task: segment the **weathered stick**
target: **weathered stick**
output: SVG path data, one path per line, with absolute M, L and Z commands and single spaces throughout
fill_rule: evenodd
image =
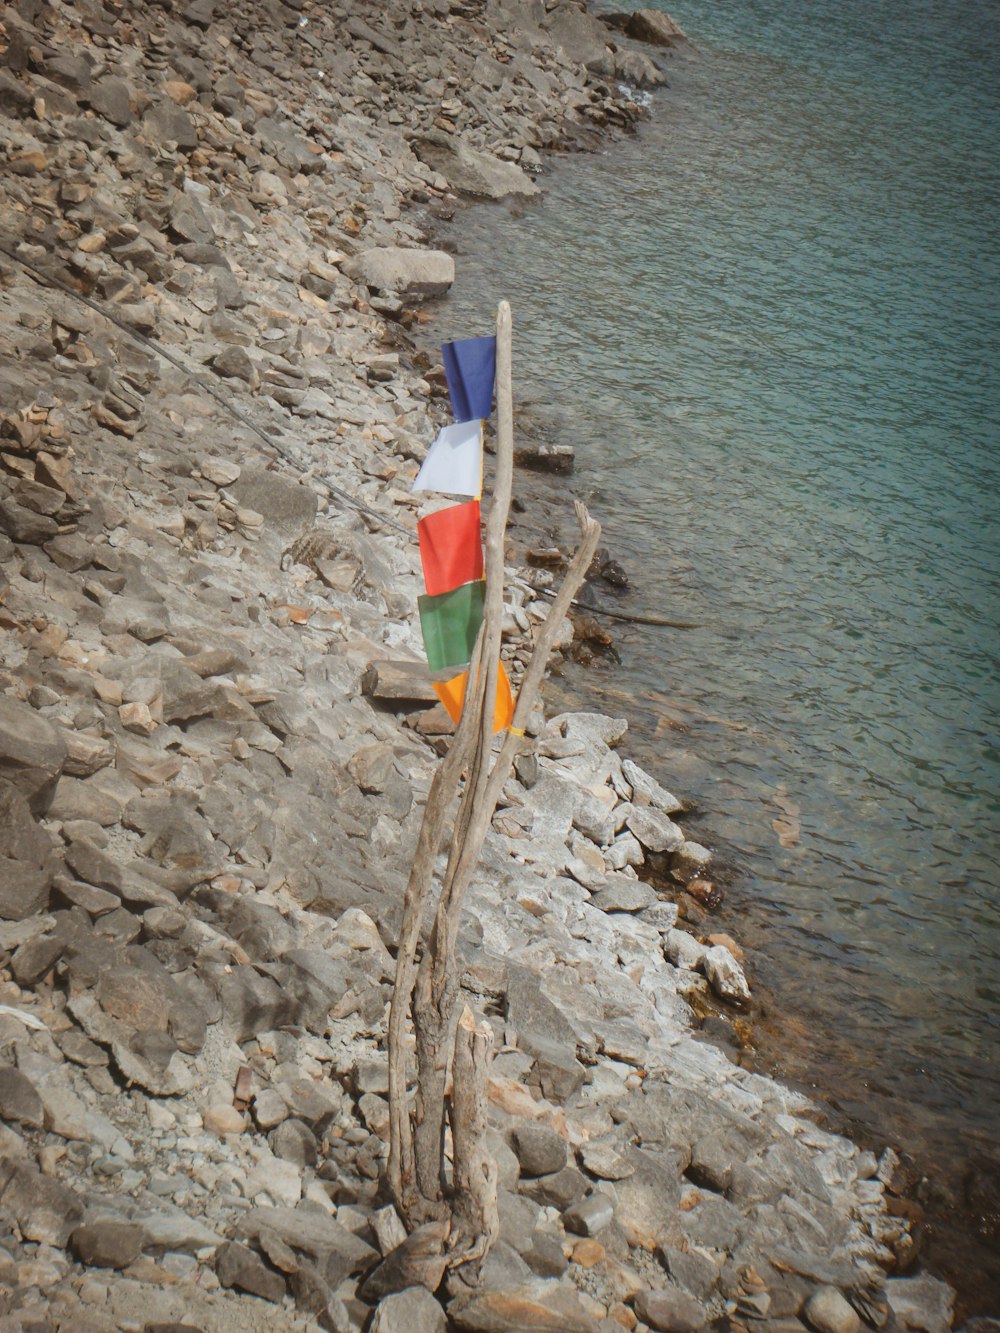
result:
M 487 522 L 485 564 L 486 586 L 479 672 L 470 671 L 463 708 L 463 721 L 468 713 L 479 720 L 466 781 L 452 835 L 448 864 L 431 934 L 418 969 L 413 1013 L 417 1060 L 419 1099 L 414 1127 L 415 1170 L 418 1187 L 426 1199 L 437 1200 L 443 1193 L 445 1090 L 448 1063 L 453 1044 L 452 1020 L 457 979 L 452 960 L 459 911 L 450 889 L 453 868 L 469 840 L 470 832 L 487 778 L 493 742 L 493 722 L 503 613 L 504 541 L 512 493 L 513 463 L 512 346 L 511 313 L 507 301 L 498 308 L 496 348 L 497 443 L 493 497 Z
M 416 974 L 416 952 L 444 825 L 456 786 L 467 763 L 476 732 L 475 718 L 471 711 L 463 713 L 448 753 L 437 770 L 432 781 L 404 898 L 403 915 L 388 1033 L 388 1062 L 390 1118 L 389 1185 L 395 1201 L 405 1216 L 413 1209 L 414 1169 L 413 1134 L 407 1098 L 407 1066 L 406 1023 L 410 1013 Z M 476 645 L 471 669 L 478 669 L 480 644 Z
M 487 1086 L 492 1058 L 493 1034 L 488 1022 L 478 1023 L 467 1006 L 458 1021 L 455 1037 L 451 1107 L 453 1147 L 453 1218 L 450 1244 L 453 1265 L 477 1262 L 487 1254 L 499 1234 L 499 1220 L 497 1206 L 498 1173 L 496 1163 L 486 1148 L 487 1116 Z
M 503 610 L 504 540 L 512 488 L 513 430 L 510 310 L 505 302 L 498 312 L 497 379 L 498 448 L 494 499 L 487 524 L 485 613 L 473 655 L 463 712 L 449 751 L 432 782 L 407 887 L 389 1027 L 390 1189 L 409 1226 L 450 1210 L 462 1229 L 453 1263 L 460 1264 L 482 1257 L 493 1243 L 495 1206 L 489 1204 L 490 1179 L 482 1148 L 477 1097 L 484 1094 L 488 1052 L 481 1049 L 484 1036 L 471 1017 L 460 1033 L 453 1024 L 458 983 L 456 941 L 463 900 L 474 873 L 484 841 L 532 711 L 558 631 L 594 557 L 601 530 L 582 504 L 576 504 L 581 542 L 541 629 L 521 684 L 513 722 L 492 765 L 494 708 Z M 417 962 L 436 859 L 454 790 L 465 772 L 466 780 L 453 827 L 448 859 L 433 920 Z M 454 1056 L 451 1119 L 455 1168 L 450 1188 L 444 1174 L 445 1090 L 450 1057 Z M 407 1018 L 412 1016 L 417 1058 L 417 1091 L 412 1115 L 407 1102 Z

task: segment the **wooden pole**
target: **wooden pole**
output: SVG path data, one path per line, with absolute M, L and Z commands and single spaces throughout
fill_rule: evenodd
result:
M 497 454 L 494 496 L 487 520 L 484 618 L 473 654 L 462 715 L 449 751 L 432 781 L 406 890 L 388 1037 L 390 1128 L 388 1182 L 396 1203 L 409 1227 L 450 1214 L 456 1230 L 451 1263 L 456 1266 L 484 1256 L 496 1237 L 496 1183 L 483 1143 L 487 1123 L 483 1109 L 491 1046 L 489 1025 L 479 1026 L 468 1009 L 455 1025 L 458 974 L 456 943 L 463 902 L 500 797 L 523 738 L 558 631 L 594 557 L 601 530 L 582 504 L 575 505 L 582 535 L 579 546 L 537 638 L 523 678 L 512 723 L 491 766 L 494 747 L 493 724 L 503 612 L 504 542 L 512 491 L 513 448 L 511 309 L 505 301 L 499 308 L 497 326 Z M 425 929 L 437 855 L 454 792 L 465 774 L 465 783 L 454 820 L 448 858 L 430 929 Z M 407 1019 L 412 1020 L 417 1062 L 416 1094 L 412 1113 L 408 1100 Z M 454 1152 L 452 1181 L 445 1175 L 445 1122 L 449 1109 Z M 450 1109 L 445 1101 L 449 1062 L 453 1071 Z

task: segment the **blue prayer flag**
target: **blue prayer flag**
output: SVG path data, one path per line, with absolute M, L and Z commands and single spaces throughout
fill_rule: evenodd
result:
M 491 412 L 494 388 L 496 356 L 496 337 L 492 336 L 460 340 L 444 344 L 441 349 L 453 413 L 457 423 L 488 418 Z

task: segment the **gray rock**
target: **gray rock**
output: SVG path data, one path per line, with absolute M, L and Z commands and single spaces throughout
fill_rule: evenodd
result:
M 381 1262 L 368 1274 L 358 1290 L 359 1298 L 373 1305 L 387 1296 L 414 1286 L 420 1286 L 434 1292 L 440 1284 L 447 1262 L 444 1227 L 439 1223 L 428 1223 L 417 1228 L 399 1245 L 389 1252 Z
M 306 486 L 274 473 L 245 467 L 240 476 L 231 488 L 231 492 L 240 505 L 262 514 L 267 525 L 284 539 L 293 540 L 313 524 L 317 510 L 317 498 L 313 491 Z
M 672 1246 L 662 1246 L 657 1251 L 657 1257 L 672 1279 L 688 1293 L 700 1300 L 706 1299 L 719 1283 L 721 1263 L 710 1257 L 709 1253 L 692 1247 L 682 1250 Z
M 568 1162 L 568 1149 L 565 1141 L 552 1127 L 536 1122 L 529 1122 L 515 1127 L 511 1134 L 511 1142 L 524 1175 L 532 1177 L 551 1175 L 562 1170 Z
M 167 1205 L 160 1207 L 158 1211 L 142 1212 L 132 1219 L 143 1228 L 144 1238 L 143 1248 L 147 1251 L 165 1251 L 189 1253 L 221 1245 L 221 1237 L 204 1223 L 189 1216 L 180 1209 Z
M 42 1101 L 34 1085 L 23 1073 L 11 1066 L 2 1066 L 0 1070 L 0 1119 L 21 1124 L 29 1128 L 42 1129 L 44 1113 Z
M 111 75 L 97 81 L 90 90 L 88 97 L 90 105 L 93 110 L 119 128 L 126 128 L 132 121 L 131 91 L 125 80 Z
M 635 10 L 630 16 L 625 27 L 626 34 L 636 40 L 652 44 L 671 47 L 687 42 L 686 34 L 667 12 L 649 9 Z
M 286 1103 L 279 1093 L 272 1088 L 264 1088 L 254 1096 L 252 1104 L 252 1111 L 255 1122 L 259 1128 L 265 1131 L 272 1129 L 288 1118 L 289 1114 L 289 1109 Z
M 563 1221 L 567 1230 L 575 1234 L 585 1236 L 594 1236 L 609 1226 L 614 1218 L 614 1203 L 606 1194 L 595 1193 L 577 1202 L 563 1214 Z
M 6 781 L 0 781 L 0 919 L 18 922 L 46 909 L 56 866 L 49 836 L 35 823 L 28 804 L 23 795 Z
M 831 1286 L 824 1286 L 815 1291 L 809 1299 L 804 1308 L 804 1316 L 809 1325 L 819 1333 L 860 1333 L 861 1322 L 857 1314 L 838 1289 Z
M 381 1300 L 373 1313 L 369 1328 L 370 1333 L 444 1333 L 447 1323 L 443 1308 L 425 1287 L 416 1286 L 388 1296 Z
M 143 118 L 143 130 L 155 143 L 174 142 L 182 151 L 192 151 L 198 147 L 198 135 L 194 122 L 189 114 L 171 102 L 165 100 L 151 106 L 146 112 Z
M 660 901 L 641 911 L 640 916 L 641 920 L 664 934 L 668 933 L 676 924 L 678 918 L 679 910 L 675 903 Z
M 681 1231 L 691 1244 L 709 1248 L 732 1251 L 736 1249 L 742 1236 L 745 1224 L 741 1211 L 726 1199 L 706 1192 L 694 1206 L 679 1214 L 678 1219 Z
M 521 1192 L 540 1203 L 563 1211 L 569 1207 L 584 1194 L 589 1185 L 588 1179 L 575 1167 L 568 1166 L 553 1175 L 535 1178 L 524 1181 L 521 1185 Z
M 699 843 L 685 840 L 672 854 L 670 864 L 671 874 L 682 883 L 705 876 L 711 861 L 711 852 Z
M 612 1180 L 628 1179 L 635 1171 L 635 1165 L 628 1160 L 628 1146 L 622 1136 L 615 1135 L 592 1139 L 582 1145 L 579 1150 L 579 1158 L 588 1173 L 601 1179 Z
M 666 1288 L 656 1291 L 643 1290 L 637 1294 L 634 1301 L 634 1308 L 640 1319 L 659 1333 L 697 1333 L 708 1321 L 708 1312 L 698 1301 L 678 1288 Z
M 622 759 L 622 775 L 632 788 L 632 805 L 637 806 L 651 806 L 663 814 L 668 815 L 681 811 L 683 807 L 679 800 L 659 784 L 656 780 L 637 764 L 629 759 Z
M 236 1288 L 274 1303 L 280 1303 L 286 1294 L 285 1282 L 281 1275 L 266 1266 L 260 1257 L 244 1245 L 234 1242 L 226 1242 L 216 1251 L 214 1262 L 219 1281 L 223 1287 Z
M 284 1119 L 270 1134 L 268 1142 L 275 1156 L 291 1162 L 303 1169 L 308 1166 L 314 1166 L 318 1158 L 318 1141 L 312 1130 L 303 1121 L 296 1119 Z
M 343 271 L 350 277 L 377 291 L 393 292 L 403 299 L 415 299 L 443 295 L 453 284 L 455 277 L 454 259 L 444 251 L 412 249 L 397 247 L 377 247 L 363 252 L 342 265 Z
M 708 951 L 708 947 L 700 943 L 686 931 L 675 928 L 669 931 L 664 940 L 664 952 L 669 961 L 675 966 L 683 970 L 693 971 L 698 969 Z
M 667 81 L 666 75 L 652 59 L 643 53 L 634 51 L 618 51 L 613 56 L 615 78 L 639 88 L 652 88 L 666 85 Z
M 347 769 L 362 791 L 367 794 L 383 793 L 394 771 L 394 758 L 392 748 L 385 744 L 375 744 L 358 749 L 348 762 Z
M 517 1033 L 519 1046 L 534 1056 L 540 1085 L 545 1097 L 563 1104 L 583 1083 L 584 1069 L 575 1056 L 577 1035 L 565 1015 L 543 992 L 536 976 L 522 968 L 511 969 L 507 995 L 507 1018 Z
M 730 1187 L 734 1159 L 742 1161 L 747 1151 L 747 1144 L 738 1140 L 734 1143 L 730 1137 L 719 1134 L 703 1135 L 692 1145 L 691 1158 L 686 1173 L 694 1184 L 724 1194 Z
M 35 1167 L 0 1158 L 0 1199 L 4 1212 L 15 1219 L 24 1240 L 65 1247 L 71 1233 L 82 1218 L 83 1210 L 77 1195 L 59 1182 L 38 1172 Z
M 556 1281 L 534 1279 L 459 1296 L 448 1304 L 448 1318 L 456 1327 L 469 1333 L 560 1333 L 598 1333 L 598 1325 L 585 1311 L 575 1291 Z
M 622 912 L 629 913 L 639 912 L 649 908 L 658 902 L 653 889 L 641 881 L 622 878 L 610 880 L 605 888 L 594 894 L 591 899 L 593 905 L 603 911 L 610 913 Z
M 745 1004 L 750 1000 L 750 990 L 741 966 L 726 947 L 722 945 L 716 945 L 707 949 L 702 958 L 701 964 L 702 969 L 712 988 L 719 996 L 734 1003 Z
M 48 811 L 66 756 L 66 745 L 58 730 L 30 706 L 7 696 L 0 696 L 0 781 L 9 784 L 25 798 L 33 814 L 40 816 Z
M 912 1278 L 894 1278 L 887 1281 L 885 1289 L 891 1310 L 903 1327 L 918 1333 L 945 1333 L 951 1326 L 955 1301 L 955 1292 L 949 1285 L 928 1275 Z
M 658 1245 L 674 1243 L 678 1239 L 677 1221 L 681 1192 L 681 1163 L 676 1153 L 631 1147 L 626 1158 L 634 1168 L 634 1175 L 605 1186 L 609 1193 L 613 1192 L 617 1202 L 616 1217 L 630 1243 L 652 1249 Z
M 682 829 L 668 817 L 651 806 L 631 806 L 625 824 L 648 852 L 675 852 L 685 843 Z
M 473 148 L 459 135 L 433 131 L 413 139 L 412 147 L 418 157 L 428 166 L 445 177 L 451 189 L 459 192 L 492 199 L 499 199 L 512 194 L 531 196 L 539 193 L 539 188 L 523 170 L 514 163 L 501 160 Z
M 262 1228 L 272 1231 L 293 1249 L 304 1252 L 325 1265 L 328 1275 L 333 1264 L 344 1277 L 366 1270 L 379 1259 L 378 1251 L 337 1222 L 315 1204 L 303 1203 L 296 1207 L 254 1208 L 241 1220 L 239 1234 L 249 1238 L 257 1236 Z
M 123 1269 L 136 1259 L 141 1251 L 145 1237 L 141 1226 L 132 1223 L 108 1221 L 98 1221 L 77 1226 L 69 1240 L 74 1254 L 81 1263 L 99 1268 Z

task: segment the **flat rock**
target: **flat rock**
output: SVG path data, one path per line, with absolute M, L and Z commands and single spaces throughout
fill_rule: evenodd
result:
M 122 1269 L 135 1260 L 141 1251 L 144 1239 L 144 1233 L 141 1227 L 132 1223 L 108 1221 L 98 1221 L 77 1226 L 70 1238 L 70 1244 L 74 1254 L 80 1262 L 90 1266 L 114 1269 Z
M 350 1273 L 357 1273 L 372 1265 L 379 1257 L 377 1251 L 314 1204 L 304 1203 L 298 1207 L 254 1208 L 238 1224 L 238 1234 L 245 1237 L 256 1237 L 262 1228 L 272 1231 L 287 1244 L 318 1259 L 333 1253 L 343 1258 Z
M 636 1312 L 642 1320 L 658 1333 L 695 1333 L 706 1325 L 709 1318 L 708 1313 L 701 1303 L 678 1288 L 665 1288 L 657 1291 L 643 1290 L 635 1297 L 634 1306 Z
M 377 701 L 401 705 L 407 704 L 419 707 L 437 705 L 439 701 L 429 676 L 426 662 L 411 660 L 386 660 L 368 662 L 361 679 L 361 688 L 364 695 Z
M 374 290 L 394 293 L 403 299 L 415 299 L 444 295 L 455 280 L 455 265 L 452 256 L 443 251 L 389 247 L 377 247 L 366 251 L 344 263 L 343 272 Z
M 635 913 L 651 907 L 658 901 L 655 891 L 648 885 L 640 881 L 623 878 L 610 879 L 605 888 L 592 895 L 591 901 L 592 905 L 607 913 Z
M 448 1304 L 448 1318 L 457 1327 L 470 1333 L 544 1333 L 597 1333 L 598 1325 L 587 1313 L 574 1292 L 555 1281 L 536 1279 L 536 1281 L 459 1297 Z
M 498 199 L 512 194 L 531 196 L 539 193 L 539 186 L 515 163 L 501 160 L 475 149 L 459 135 L 433 131 L 413 139 L 411 146 L 421 160 L 445 178 L 452 190 L 483 198 Z

